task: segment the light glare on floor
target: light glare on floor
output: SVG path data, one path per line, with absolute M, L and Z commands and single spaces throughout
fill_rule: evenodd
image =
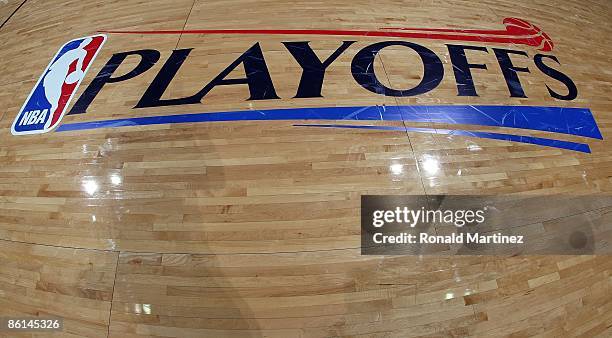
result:
M 83 189 L 90 195 L 91 195 L 95 194 L 98 190 L 99 186 L 98 186 L 97 182 L 96 182 L 92 180 L 88 180 L 83 182 Z

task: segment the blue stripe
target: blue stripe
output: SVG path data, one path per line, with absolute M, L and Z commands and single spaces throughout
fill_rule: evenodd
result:
M 542 107 L 528 106 L 372 106 L 295 108 L 254 110 L 152 116 L 63 124 L 56 130 L 60 132 L 67 131 L 179 123 L 238 121 L 324 120 L 398 121 L 451 124 L 460 124 L 537 130 L 599 139 L 603 138 L 591 111 L 585 108 Z M 536 137 L 458 130 L 436 129 L 438 133 L 445 131 L 449 134 L 487 138 L 535 144 L 590 153 L 588 145 L 584 144 Z M 376 127 L 381 130 L 387 127 Z
M 56 131 L 68 131 L 131 126 L 180 123 L 236 121 L 317 120 L 357 120 L 380 121 L 400 121 L 476 125 L 525 129 L 552 132 L 598 139 L 603 138 L 590 110 L 585 108 L 542 107 L 532 106 L 495 106 L 443 105 L 441 106 L 374 106 L 295 108 L 218 112 L 141 117 L 63 124 Z
M 491 139 L 502 140 L 515 142 L 532 144 L 587 153 L 591 153 L 590 147 L 586 144 L 567 141 L 544 138 L 498 133 L 458 130 L 406 127 L 384 126 L 358 125 L 319 124 L 296 124 L 293 126 L 304 127 L 339 128 L 360 129 L 388 130 L 395 131 L 402 131 L 437 134 L 464 136 Z

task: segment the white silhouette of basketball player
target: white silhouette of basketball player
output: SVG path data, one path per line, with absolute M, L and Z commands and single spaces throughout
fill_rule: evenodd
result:
M 47 100 L 51 105 L 50 115 L 44 127 L 48 128 L 53 118 L 55 112 L 59 104 L 63 84 L 73 84 L 83 79 L 84 73 L 82 69 L 84 60 L 87 55 L 87 51 L 84 48 L 94 39 L 90 38 L 86 38 L 80 43 L 79 47 L 67 52 L 57 59 L 50 67 L 43 81 L 44 92 Z M 75 61 L 77 61 L 76 70 L 69 74 L 69 66 Z

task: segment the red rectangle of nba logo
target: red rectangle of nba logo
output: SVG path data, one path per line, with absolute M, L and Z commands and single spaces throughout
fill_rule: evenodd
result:
M 100 50 L 106 39 L 106 35 L 96 35 L 72 40 L 62 46 L 46 68 L 29 95 L 13 123 L 11 130 L 13 135 L 46 133 L 57 127 L 60 123 L 67 110 L 68 105 L 75 94 L 87 71 Z

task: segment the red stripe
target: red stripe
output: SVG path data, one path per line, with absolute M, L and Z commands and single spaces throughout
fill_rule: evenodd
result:
M 244 35 L 248 34 L 267 35 L 301 35 L 356 36 L 383 37 L 409 38 L 460 41 L 465 41 L 513 44 L 519 44 L 537 47 L 544 51 L 548 51 L 552 50 L 552 42 L 547 36 L 541 37 L 542 32 L 534 26 L 530 27 L 520 27 L 522 30 L 513 33 L 508 30 L 471 30 L 398 28 L 405 31 L 396 31 L 380 30 L 376 31 L 354 30 L 333 30 L 311 29 L 219 29 L 185 30 L 121 31 L 108 30 L 99 32 L 114 34 L 151 34 L 155 35 L 164 34 L 197 34 Z M 521 20 L 509 18 L 503 21 L 508 27 L 507 20 Z M 467 33 L 475 35 L 465 35 L 456 33 Z
M 255 30 L 231 30 L 170 30 L 148 31 L 100 31 L 101 33 L 120 34 L 152 34 L 156 35 L 165 34 L 204 34 L 209 35 L 213 34 L 234 35 L 256 34 L 271 35 L 322 35 L 345 36 L 360 36 L 383 37 L 416 38 L 439 40 L 473 41 L 482 42 L 508 43 L 521 44 L 537 47 L 541 44 L 532 38 L 516 37 L 478 36 L 462 35 L 438 34 L 427 33 L 405 32 L 364 31 L 334 30 Z

